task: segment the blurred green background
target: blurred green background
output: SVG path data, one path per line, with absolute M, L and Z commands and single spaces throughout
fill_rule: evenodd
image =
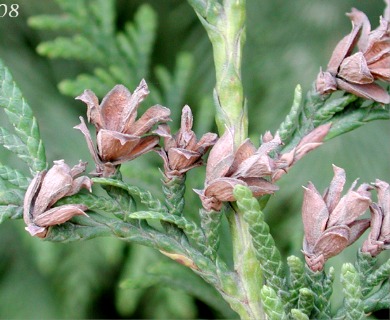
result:
M 115 239 L 96 239 L 81 243 L 60 244 L 46 243 L 31 237 L 25 232 L 22 221 L 5 221 L 0 227 L 0 318 L 179 318 L 222 318 L 233 317 L 224 304 L 200 294 L 195 297 L 187 294 L 185 289 L 170 288 L 168 279 L 163 277 L 166 268 L 178 268 L 171 261 L 150 249 L 123 243 Z M 384 8 L 383 0 L 330 0 L 297 0 L 293 1 L 271 0 L 247 0 L 247 37 L 243 60 L 243 82 L 248 103 L 250 137 L 258 144 L 260 134 L 268 130 L 274 132 L 287 113 L 292 102 L 294 88 L 298 83 L 302 85 L 304 93 L 309 89 L 321 66 L 325 67 L 334 47 L 341 38 L 350 31 L 350 20 L 343 14 L 354 7 L 366 12 L 374 29 Z M 9 5 L 18 3 L 20 12 L 17 18 L 0 17 L 0 58 L 4 61 L 34 112 L 39 123 L 49 162 L 63 158 L 71 165 L 82 159 L 92 162 L 81 133 L 71 128 L 79 123 L 78 117 L 85 114 L 85 106 L 64 93 L 66 89 L 58 84 L 65 79 L 73 79 L 83 73 L 91 73 L 96 66 L 105 67 L 93 60 L 53 59 L 38 54 L 36 48 L 41 42 L 53 40 L 58 36 L 73 36 L 72 31 L 36 29 L 27 23 L 30 17 L 45 14 L 62 14 L 64 1 L 36 0 L 7 0 L 0 3 Z M 195 115 L 195 131 L 199 136 L 208 131 L 216 131 L 213 118 L 212 92 L 215 80 L 210 41 L 190 6 L 183 0 L 119 0 L 115 2 L 115 32 L 124 32 L 126 23 L 133 20 L 141 6 L 148 4 L 157 19 L 155 39 L 145 75 L 126 74 L 125 65 L 121 77 L 130 84 L 139 82 L 144 77 L 157 94 L 143 103 L 144 109 L 160 97 L 158 102 L 172 109 L 173 127 L 177 128 L 182 106 L 189 104 Z M 302 227 L 300 213 L 303 186 L 310 180 L 321 190 L 328 185 L 333 175 L 331 164 L 346 168 L 348 183 L 359 177 L 361 182 L 371 182 L 378 178 L 390 180 L 389 161 L 390 157 L 389 124 L 383 121 L 377 121 L 330 141 L 298 163 L 279 184 L 281 190 L 270 200 L 265 212 L 277 244 L 285 257 L 293 253 L 301 257 Z M 162 163 L 156 154 L 151 153 L 123 167 L 125 180 L 148 188 L 160 195 L 158 167 Z M 188 175 L 186 214 L 195 217 L 200 203 L 191 188 L 202 188 L 203 168 L 198 168 Z M 335 266 L 337 280 L 341 264 L 346 261 L 353 261 L 361 240 L 327 264 Z M 0 151 L 0 161 L 28 171 L 3 148 Z M 221 246 L 221 255 L 229 253 L 228 236 L 223 229 L 224 241 Z M 176 58 L 184 52 L 183 72 L 188 76 L 173 76 L 181 70 Z M 333 296 L 335 307 L 341 300 L 341 290 L 337 282 Z M 188 274 L 188 283 L 202 289 L 203 282 Z M 132 282 L 131 288 L 121 289 L 118 284 L 130 278 Z M 170 84 L 163 79 L 166 74 L 182 81 Z M 112 51 L 102 34 L 100 46 Z M 85 1 L 98 6 L 111 1 Z M 0 113 L 0 124 L 4 125 L 4 114 Z M 149 21 L 140 21 L 140 25 L 148 25 Z M 79 88 L 78 95 L 86 88 Z

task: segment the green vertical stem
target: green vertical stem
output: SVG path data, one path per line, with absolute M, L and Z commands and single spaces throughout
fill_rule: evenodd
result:
M 234 129 L 235 142 L 238 146 L 247 136 L 248 132 L 248 122 L 242 83 L 241 78 L 241 67 L 243 46 L 245 41 L 245 23 L 246 17 L 245 0 L 224 0 L 222 6 L 216 1 L 210 1 L 188 0 L 195 10 L 207 32 L 213 47 L 213 51 L 216 74 L 216 84 L 214 92 L 214 98 L 217 110 L 216 121 L 220 135 L 225 131 L 226 126 Z
M 239 313 L 242 319 L 265 319 L 265 314 L 262 307 L 260 294 L 260 290 L 263 280 L 261 270 L 252 244 L 252 240 L 249 231 L 249 224 L 244 220 L 242 212 L 239 212 L 238 208 L 234 208 L 234 210 L 228 214 L 228 218 L 230 226 L 233 245 L 233 253 L 234 269 L 237 275 L 237 284 L 244 298 L 241 312 L 244 311 L 244 314 L 240 313 L 240 310 L 234 310 Z
M 216 70 L 216 83 L 215 94 L 219 104 L 220 109 L 216 119 L 219 131 L 222 133 L 225 129 L 225 125 L 235 128 L 235 142 L 239 143 L 245 139 L 247 135 L 247 116 L 244 104 L 245 103 L 241 78 L 241 71 L 242 51 L 245 40 L 245 21 L 246 17 L 245 6 L 245 1 L 229 0 L 225 0 L 223 6 L 224 8 L 223 13 L 226 19 L 220 19 L 218 26 L 218 41 L 213 41 L 214 59 Z
M 236 147 L 240 145 L 248 135 L 248 119 L 241 76 L 241 68 L 243 47 L 245 40 L 246 0 L 225 0 L 221 2 L 214 0 L 187 0 L 194 9 L 207 32 L 213 47 L 213 53 L 216 72 L 216 85 L 214 91 L 214 99 L 216 107 L 216 121 L 220 135 L 228 128 L 234 133 L 234 142 Z M 265 314 L 262 308 L 260 294 L 260 289 L 263 279 L 253 246 L 248 224 L 244 221 L 243 214 L 237 207 L 228 216 L 232 238 L 234 269 L 236 275 L 235 280 L 235 290 L 237 297 L 232 297 L 228 294 L 224 296 L 234 310 L 239 314 L 242 319 L 265 319 Z

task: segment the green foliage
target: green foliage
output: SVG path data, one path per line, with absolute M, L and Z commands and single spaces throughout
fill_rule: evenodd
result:
M 237 270 L 230 270 L 230 251 L 223 212 L 197 212 L 199 201 L 187 187 L 185 208 L 182 189 L 164 189 L 165 199 L 170 194 L 178 199 L 163 202 L 157 195 L 152 173 L 145 174 L 136 163 L 125 177 L 125 181 L 95 178 L 94 194 L 79 194 L 62 200 L 56 204 L 83 203 L 89 207 L 89 217 L 78 217 L 67 223 L 51 228 L 47 240 L 67 242 L 89 239 L 93 240 L 48 248 L 27 237 L 21 224 L 12 230 L 25 248 L 14 250 L 16 240 L 2 241 L 1 288 L 2 305 L 6 305 L 8 291 L 25 286 L 30 290 L 17 290 L 16 301 L 25 301 L 31 311 L 16 314 L 18 318 L 42 313 L 42 318 L 65 317 L 73 318 L 102 317 L 90 306 L 115 305 L 123 317 L 170 318 L 193 318 L 197 316 L 195 299 L 200 300 L 216 312 L 216 317 L 237 318 L 219 293 L 190 270 L 174 262 L 162 260 L 158 252 L 106 238 L 111 236 L 178 254 L 208 272 L 194 270 L 224 294 L 237 294 Z M 47 40 L 50 30 L 59 36 L 38 46 L 38 52 L 46 57 L 68 59 L 79 64 L 68 64 L 54 60 L 44 68 L 41 59 L 28 59 L 22 54 L 9 58 L 25 85 L 20 87 L 34 99 L 40 122 L 46 124 L 48 140 L 62 152 L 51 152 L 50 157 L 77 156 L 83 152 L 75 149 L 72 138 L 62 135 L 72 143 L 60 143 L 51 130 L 55 127 L 50 110 L 57 110 L 56 117 L 65 123 L 64 116 L 48 94 L 51 80 L 77 75 L 75 79 L 62 80 L 59 85 L 61 93 L 74 96 L 89 87 L 102 97 L 118 81 L 133 89 L 144 76 L 152 82 L 150 99 L 171 107 L 173 123 L 177 122 L 190 83 L 189 101 L 194 101 L 197 133 L 212 130 L 214 112 L 210 102 L 213 76 L 211 71 L 209 45 L 202 30 L 198 28 L 192 12 L 186 14 L 186 4 L 175 4 L 169 12 L 180 16 L 171 28 L 161 9 L 173 4 L 160 1 L 137 7 L 132 21 L 124 24 L 116 19 L 115 8 L 126 8 L 118 13 L 118 18 L 123 19 L 139 2 L 122 4 L 114 1 L 57 0 L 62 14 L 30 17 L 29 22 L 36 30 L 44 30 L 42 39 Z M 321 6 L 331 19 L 334 34 L 340 34 L 339 24 L 332 9 L 337 5 L 314 1 L 303 6 L 262 2 L 248 2 L 248 16 L 256 14 L 256 18 L 247 24 L 249 42 L 261 41 L 264 53 L 248 46 L 246 52 L 246 69 L 243 73 L 253 129 L 257 136 L 268 120 L 266 129 L 272 129 L 285 113 L 283 109 L 291 99 L 287 93 L 292 90 L 284 84 L 298 83 L 290 75 L 307 73 L 303 59 L 317 68 L 321 55 L 314 61 L 316 43 L 322 55 L 325 44 L 319 32 L 327 29 L 317 11 L 315 22 L 309 13 L 293 14 L 296 7 L 313 10 Z M 290 227 L 294 201 L 287 190 L 288 201 L 283 201 L 283 193 L 278 195 L 283 210 L 278 209 L 264 221 L 263 209 L 250 195 L 241 196 L 238 203 L 250 228 L 252 240 L 267 283 L 261 290 L 265 309 L 271 318 L 280 319 L 291 317 L 295 319 L 330 318 L 330 296 L 332 292 L 333 272 L 316 274 L 304 269 L 302 261 L 296 257 L 288 258 L 289 278 L 284 281 L 282 258 L 287 248 L 293 251 L 297 232 Z M 388 107 L 362 101 L 351 95 L 321 100 L 310 92 L 302 104 L 302 90 L 297 86 L 291 111 L 279 129 L 287 148 L 291 148 L 308 130 L 330 120 L 334 123 L 328 139 L 358 127 L 373 119 L 389 119 Z M 21 97 L 18 102 L 4 111 L 10 125 L 0 129 L 0 142 L 29 166 L 31 174 L 46 167 L 43 147 L 35 120 Z M 359 280 L 365 313 L 389 307 L 389 261 L 377 269 L 373 260 L 365 257 L 355 264 L 356 273 L 349 283 Z M 21 218 L 24 193 L 30 181 L 28 174 L 0 163 L 0 222 L 10 218 Z M 206 27 L 214 22 L 221 7 L 218 1 L 189 0 Z M 167 222 L 186 236 L 180 238 L 165 233 L 152 220 Z M 306 47 L 299 55 L 299 64 L 292 53 L 299 48 L 299 39 L 313 44 L 313 55 Z M 11 102 L 19 89 L 11 87 L 0 95 Z M 11 261 L 22 254 L 26 268 L 12 268 Z M 290 29 L 273 22 L 271 31 L 263 25 L 275 18 L 279 21 L 289 21 Z M 113 289 L 119 274 L 126 289 L 119 289 L 114 298 Z M 308 37 L 305 24 L 318 29 L 312 42 Z M 50 80 L 42 86 L 46 91 L 36 90 L 40 74 Z M 202 175 L 194 175 L 191 184 L 202 184 Z M 268 225 L 277 239 L 282 237 L 278 251 Z M 314 171 L 308 167 L 300 173 L 300 179 Z M 357 148 L 376 138 L 363 137 Z M 1 54 L 14 43 L 10 42 L 0 47 Z M 166 22 L 157 28 L 157 15 Z M 29 5 L 26 1 L 23 11 L 30 16 Z M 97 185 L 101 185 L 107 194 L 103 198 Z M 289 233 L 283 231 L 283 224 L 289 225 Z M 187 236 L 190 243 L 201 251 L 195 250 L 188 245 Z M 134 180 L 147 187 L 134 186 Z M 340 297 L 340 292 L 334 292 L 335 300 Z M 381 168 L 379 156 L 375 168 Z M 197 69 L 192 72 L 195 56 Z M 287 13 L 290 19 L 283 19 L 283 12 Z M 302 183 L 293 181 L 291 188 Z M 299 30 L 299 37 L 294 34 L 294 28 Z M 299 69 L 292 73 L 288 66 Z M 171 32 L 181 27 L 181 33 Z M 179 52 L 191 49 L 191 54 Z M 342 149 L 351 147 L 341 143 Z M 146 160 L 154 162 L 153 155 Z M 28 296 L 32 289 L 35 297 Z M 282 33 L 288 29 L 288 37 Z M 264 58 L 258 60 L 259 52 Z
M 289 268 L 289 273 L 290 277 L 289 280 L 290 302 L 289 302 L 292 306 L 296 306 L 298 302 L 298 298 L 300 298 L 300 290 L 305 287 L 304 269 L 304 265 L 302 261 L 298 257 L 294 256 L 287 257 L 287 261 Z
M 375 272 L 371 273 L 368 274 L 367 280 L 367 284 L 369 287 L 373 287 L 390 278 L 390 259 L 389 259 L 379 267 Z
M 390 308 L 390 283 L 389 279 L 385 279 L 387 280 L 383 282 L 378 290 L 364 300 L 364 310 L 366 313 L 370 313 L 379 310 L 385 310 Z
M 237 204 L 242 213 L 244 211 L 244 219 L 249 225 L 249 231 L 252 237 L 252 242 L 255 250 L 256 256 L 260 263 L 260 266 L 269 287 L 278 294 L 282 294 L 282 300 L 286 299 L 285 283 L 284 272 L 280 253 L 276 246 L 269 229 L 269 227 L 264 220 L 264 216 L 260 208 L 258 201 L 252 196 L 252 192 L 246 187 L 239 185 L 237 185 L 234 190 L 234 195 L 237 201 Z
M 199 213 L 201 220 L 201 227 L 205 235 L 207 246 L 205 253 L 206 255 L 211 257 L 212 259 L 216 259 L 217 251 L 219 247 L 220 241 L 220 228 L 222 216 L 221 212 L 211 211 L 207 211 L 203 209 L 199 209 Z
M 77 1 L 56 1 L 67 16 L 66 23 L 59 17 L 43 15 L 30 18 L 29 22 L 30 26 L 42 29 L 57 30 L 64 28 L 77 34 L 71 37 L 60 37 L 54 40 L 41 43 L 37 49 L 40 54 L 53 58 L 62 58 L 88 61 L 96 66 L 92 74 L 82 74 L 74 80 L 67 80 L 60 83 L 59 88 L 63 93 L 73 96 L 80 94 L 80 88 L 89 88 L 99 95 L 103 95 L 111 89 L 116 83 L 121 83 L 132 88 L 136 87 L 140 79 L 148 74 L 148 62 L 155 36 L 156 22 L 156 16 L 153 10 L 148 6 L 143 6 L 136 15 L 133 23 L 126 24 L 124 32 L 115 32 L 115 18 L 114 1 L 90 1 L 81 0 Z M 72 25 L 68 22 L 78 21 Z
M 379 282 L 373 285 L 369 284 L 368 278 L 369 280 L 369 278 L 373 279 L 372 274 L 374 272 L 376 263 L 377 262 L 377 258 L 373 257 L 368 253 L 364 253 L 359 250 L 357 254 L 357 258 L 355 263 L 355 267 L 358 272 L 359 272 L 362 291 L 363 296 L 365 296 L 372 290 L 373 286 L 374 286 L 380 283 Z
M 284 307 L 279 295 L 270 287 L 266 285 L 264 285 L 261 289 L 261 295 L 264 308 L 267 315 L 271 320 L 287 319 L 287 317 L 285 313 L 284 312 Z
M 29 184 L 30 180 L 30 179 L 26 177 L 18 170 L 9 167 L 0 163 L 0 175 L 1 179 L 8 181 L 11 184 L 23 190 L 26 190 Z
M 351 263 L 346 263 L 342 266 L 341 273 L 341 282 L 343 285 L 343 291 L 345 295 L 345 302 L 344 302 L 346 313 L 345 318 L 350 320 L 354 319 L 363 319 L 365 318 L 363 301 L 362 300 L 361 288 L 358 274 L 356 270 Z
M 166 201 L 165 202 L 167 207 L 170 214 L 177 215 L 182 215 L 185 203 L 184 196 L 186 187 L 185 184 L 185 177 L 176 177 L 174 178 L 165 180 L 162 187 Z
M 6 118 L 15 131 L 15 135 L 5 128 L 0 126 L 0 144 L 13 153 L 26 163 L 32 174 L 42 170 L 46 167 L 45 153 L 43 143 L 40 137 L 39 130 L 36 120 L 32 112 L 12 78 L 13 77 L 0 59 L 0 107 L 3 108 Z M 9 167 L 0 163 L 0 223 L 8 219 L 21 219 L 24 193 L 29 183 L 30 178 L 18 170 Z
M 314 294 L 311 290 L 306 288 L 303 288 L 299 290 L 298 309 L 296 309 L 300 311 L 304 314 L 308 316 L 310 315 L 314 306 Z
M 129 217 L 135 219 L 153 219 L 161 221 L 168 222 L 176 226 L 182 230 L 187 236 L 190 239 L 196 244 L 201 247 L 204 251 L 206 250 L 205 239 L 203 232 L 195 223 L 186 219 L 186 218 L 162 212 L 143 211 L 139 211 L 130 214 Z
M 299 115 L 301 110 L 302 94 L 302 89 L 300 85 L 297 85 L 294 92 L 294 97 L 292 105 L 289 113 L 281 124 L 278 130 L 281 140 L 285 143 L 289 142 L 293 134 L 298 128 L 298 123 Z
M 304 313 L 298 309 L 293 309 L 292 308 L 291 313 L 294 319 L 299 320 L 309 320 L 308 316 Z
M 234 316 L 227 304 L 216 291 L 187 268 L 176 263 L 168 261 L 161 262 L 155 252 L 143 247 L 135 246 L 129 257 L 128 263 L 126 267 L 127 271 L 122 277 L 119 291 L 121 303 L 121 309 L 124 313 L 124 315 L 129 314 L 136 308 L 136 303 L 141 297 L 141 295 L 149 291 L 149 294 L 156 295 L 158 290 L 157 288 L 166 287 L 177 290 L 178 289 L 181 296 L 185 293 L 198 299 L 207 305 L 211 306 L 225 317 L 229 318 Z M 158 310 L 148 312 L 149 317 L 156 318 Z M 182 314 L 181 317 L 189 317 L 196 318 L 194 314 L 186 315 Z M 161 294 L 173 294 L 170 290 Z M 153 287 L 153 291 L 149 290 Z
M 103 96 L 116 84 L 121 83 L 130 89 L 136 87 L 142 78 L 150 78 L 151 61 L 157 30 L 157 16 L 155 11 L 147 4 L 140 6 L 134 16 L 134 21 L 126 23 L 122 31 L 116 31 L 115 0 L 100 1 L 81 0 L 75 1 L 67 1 L 57 0 L 56 1 L 66 15 L 41 15 L 29 18 L 29 25 L 34 28 L 44 30 L 69 31 L 75 35 L 66 37 L 58 37 L 51 41 L 42 42 L 37 49 L 38 53 L 52 59 L 59 58 L 88 62 L 93 68 L 89 74 L 80 74 L 74 79 L 64 79 L 58 85 L 61 93 L 72 96 L 77 96 L 86 88 L 92 90 L 99 96 Z M 190 75 L 193 65 L 193 56 L 188 53 L 182 53 L 177 56 L 175 69 L 172 74 L 163 66 L 156 66 L 155 75 L 161 86 L 161 92 L 150 83 L 152 103 L 163 103 L 173 108 L 179 108 L 190 80 Z
M 115 187 L 120 188 L 128 192 L 131 196 L 139 198 L 142 204 L 146 205 L 148 210 L 152 210 L 158 212 L 163 212 L 167 211 L 166 207 L 162 205 L 160 201 L 151 194 L 148 190 L 144 190 L 136 186 L 130 185 L 120 180 L 115 179 L 103 178 L 93 178 L 93 183 L 98 183 L 104 186 L 111 186 Z
M 278 131 L 284 142 L 287 146 L 286 149 L 290 149 L 297 145 L 300 139 L 316 127 L 331 122 L 332 126 L 325 140 L 327 140 L 353 130 L 373 120 L 386 119 L 390 119 L 390 105 L 385 105 L 375 102 L 368 103 L 363 99 L 350 94 L 346 94 L 340 98 L 331 98 L 331 96 L 322 96 L 315 90 L 314 86 L 307 94 L 301 108 L 301 94 L 298 86 L 295 90 L 294 101 L 289 114 L 279 127 Z
M 18 155 L 27 164 L 33 174 L 46 168 L 45 152 L 42 140 L 41 140 L 37 123 L 31 109 L 23 97 L 19 89 L 14 82 L 10 73 L 0 60 L 0 107 L 4 108 L 5 113 L 16 134 L 9 133 L 5 128 L 0 128 L 0 143 L 6 148 Z
M 328 273 L 325 273 L 325 271 L 318 272 L 314 272 L 306 266 L 305 278 L 309 288 L 313 291 L 314 297 L 314 304 L 313 309 L 311 314 L 311 318 L 331 319 L 330 301 L 330 297 L 332 293 L 332 287 L 334 279 L 334 268 L 329 269 Z

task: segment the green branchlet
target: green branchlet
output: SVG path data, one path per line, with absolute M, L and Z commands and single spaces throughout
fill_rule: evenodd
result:
M 299 310 L 303 313 L 309 317 L 310 317 L 312 311 L 314 306 L 314 294 L 310 289 L 306 288 L 303 288 L 299 290 L 298 306 L 298 310 Z
M 22 206 L 18 205 L 12 204 L 7 203 L 6 205 L 0 205 L 0 223 L 1 223 L 9 219 L 20 219 L 22 218 L 23 210 Z
M 261 289 L 261 296 L 264 309 L 267 315 L 270 320 L 281 320 L 288 319 L 284 311 L 284 307 L 279 295 L 270 287 L 266 285 L 264 285 Z
M 82 193 L 61 199 L 56 205 L 84 203 L 89 209 L 88 216 L 73 217 L 72 221 L 50 228 L 46 240 L 65 242 L 91 239 L 96 237 L 111 236 L 130 242 L 153 247 L 172 259 L 190 268 L 217 289 L 243 319 L 261 319 L 266 312 L 269 319 L 288 319 L 287 314 L 295 319 L 304 320 L 314 318 L 331 319 L 330 306 L 334 270 L 314 272 L 305 267 L 300 259 L 294 256 L 287 258 L 290 274 L 288 283 L 284 271 L 280 253 L 276 247 L 258 201 L 247 187 L 239 185 L 234 188 L 236 203 L 232 203 L 228 215 L 233 243 L 234 272 L 218 255 L 219 231 L 222 213 L 200 210 L 201 226 L 183 216 L 184 205 L 185 177 L 163 181 L 164 204 L 148 191 L 128 184 L 120 179 L 93 178 L 93 183 L 102 185 L 109 197 L 103 197 Z M 114 26 L 114 1 L 102 1 L 87 8 L 78 1 L 74 6 L 58 1 L 68 16 L 41 16 L 30 19 L 30 25 L 40 29 L 84 31 L 84 35 L 76 35 L 70 38 L 58 38 L 40 45 L 37 52 L 48 56 L 90 61 L 97 65 L 93 75 L 81 75 L 75 80 L 67 80 L 59 85 L 63 92 L 72 94 L 81 87 L 88 87 L 99 93 L 107 91 L 118 82 L 127 83 L 134 88 L 137 79 L 147 75 L 156 29 L 156 15 L 150 7 L 144 6 L 135 14 L 135 24 L 126 24 L 124 32 L 116 34 Z M 235 143 L 239 144 L 247 135 L 247 118 L 241 78 L 242 47 L 245 41 L 245 0 L 224 0 L 221 5 L 217 0 L 188 0 L 195 10 L 206 30 L 213 45 L 216 71 L 216 84 L 214 95 L 217 112 L 217 124 L 221 134 L 227 127 L 234 128 Z M 327 140 L 354 129 L 372 120 L 390 118 L 389 106 L 366 102 L 350 94 L 337 98 L 320 96 L 313 87 L 302 104 L 302 89 L 297 85 L 290 113 L 278 129 L 286 150 L 293 148 L 304 135 L 324 123 L 333 122 Z M 0 104 L 15 132 L 0 127 L 0 143 L 26 163 L 33 174 L 47 167 L 44 148 L 36 120 L 8 71 L 0 60 Z M 345 300 L 337 315 L 349 319 L 363 319 L 366 313 L 390 306 L 390 260 L 375 270 L 376 258 L 359 252 L 355 267 L 350 263 L 343 264 L 341 278 Z M 0 163 L 0 223 L 6 219 L 21 218 L 24 193 L 31 179 L 20 172 Z M 173 89 L 183 82 L 177 79 L 188 80 L 188 71 L 193 62 L 190 55 L 182 55 L 173 77 L 162 67 L 156 73 L 165 85 L 164 91 L 176 104 L 180 100 Z M 170 226 L 163 231 L 147 221 L 157 220 Z M 137 202 L 147 208 L 142 211 L 135 210 Z M 187 284 L 181 278 L 178 285 L 183 287 Z M 92 14 L 95 23 L 86 22 Z M 186 288 L 194 293 L 202 295 L 193 288 Z M 380 287 L 372 293 L 376 286 Z
M 140 199 L 141 203 L 147 206 L 148 210 L 156 211 L 158 212 L 167 211 L 167 208 L 156 198 L 148 191 L 143 189 L 126 183 L 120 180 L 113 179 L 107 178 L 92 178 L 92 182 L 104 185 L 108 185 L 124 189 L 132 196 Z
M 390 280 L 386 279 L 381 285 L 378 290 L 366 298 L 365 297 L 364 304 L 364 310 L 366 314 L 368 314 L 378 310 L 385 310 L 390 308 Z
M 281 257 L 279 250 L 277 249 L 273 238 L 269 231 L 269 227 L 264 220 L 264 216 L 260 209 L 258 201 L 252 196 L 252 192 L 246 187 L 239 185 L 237 185 L 234 190 L 234 195 L 237 200 L 238 207 L 243 214 L 244 219 L 249 226 L 249 231 L 251 236 L 251 240 L 255 251 L 256 257 L 260 263 L 260 267 L 268 286 L 272 288 L 279 296 L 281 293 L 284 304 L 287 300 L 288 294 L 286 291 L 286 284 Z
M 38 125 L 31 109 L 23 97 L 19 89 L 14 82 L 10 73 L 0 59 L 0 107 L 4 108 L 5 113 L 16 134 L 14 135 L 3 128 L 0 128 L 0 144 L 16 154 L 21 159 L 25 161 L 33 174 L 46 168 L 46 158 L 44 146 L 40 136 Z
M 30 107 L 26 102 L 8 70 L 0 59 L 0 106 L 4 111 L 5 115 L 4 119 L 8 121 L 15 134 L 0 126 L 0 144 L 21 159 L 28 167 L 33 175 L 37 172 L 46 168 L 46 158 L 44 146 L 41 139 L 37 122 Z M 22 211 L 24 194 L 30 181 L 30 177 L 21 172 L 0 163 L 0 222 L 10 219 L 18 219 L 22 217 Z
M 332 318 L 331 314 L 330 303 L 330 297 L 332 293 L 332 286 L 334 279 L 334 269 L 332 266 L 329 270 L 328 274 L 325 273 L 325 271 L 318 272 L 314 272 L 306 266 L 305 269 L 306 269 L 305 276 L 308 287 L 313 292 L 314 296 L 314 304 L 313 309 L 311 314 L 311 318 L 330 319 Z
M 298 298 L 300 297 L 300 290 L 305 287 L 305 278 L 304 265 L 302 261 L 298 257 L 294 256 L 287 257 L 287 263 L 289 267 L 289 288 L 290 296 L 289 305 L 288 309 L 290 309 L 297 306 L 298 302 Z
M 351 94 L 346 94 L 340 98 L 335 98 L 331 95 L 323 96 L 319 94 L 314 86 L 309 90 L 301 106 L 300 105 L 300 94 L 297 86 L 294 97 L 294 101 L 289 114 L 279 127 L 278 131 L 285 143 L 284 150 L 290 150 L 298 144 L 301 138 L 318 126 L 331 122 L 332 126 L 325 140 L 328 140 L 357 128 L 371 121 L 381 119 L 390 119 L 390 106 L 380 104 L 376 102 L 371 102 L 367 104 L 366 100 L 357 97 Z
M 301 111 L 302 97 L 302 89 L 300 85 L 297 85 L 294 92 L 293 104 L 292 105 L 289 113 L 279 127 L 278 132 L 282 141 L 286 144 L 288 144 L 294 133 L 297 128 L 298 124 L 299 116 Z
M 139 211 L 128 214 L 131 219 L 152 219 L 170 223 L 172 225 L 177 229 L 185 233 L 186 236 L 192 241 L 194 245 L 199 247 L 203 252 L 207 252 L 208 248 L 206 244 L 206 240 L 203 231 L 192 221 L 187 220 L 185 217 L 166 213 L 162 212 L 146 211 Z M 176 236 L 177 234 L 172 234 L 172 236 Z M 185 241 L 183 238 L 181 241 Z
M 263 283 L 263 277 L 261 267 L 258 262 L 256 251 L 250 230 L 251 226 L 251 222 L 246 219 L 247 210 L 248 204 L 246 200 L 254 199 L 250 190 L 245 187 L 240 188 L 236 186 L 232 192 L 237 200 L 237 206 L 233 206 L 231 211 L 227 215 L 230 227 L 233 246 L 233 254 L 234 268 L 237 275 L 237 284 L 241 289 L 245 300 L 247 300 L 247 309 L 246 314 L 239 314 L 244 318 L 262 318 L 264 314 L 261 308 L 261 301 L 259 289 L 259 284 Z
M 184 196 L 186 187 L 185 184 L 185 175 L 181 176 L 177 176 L 170 179 L 163 174 L 162 185 L 163 192 L 165 197 L 165 204 L 171 216 L 172 215 L 181 216 L 183 212 L 184 208 L 185 202 Z M 174 226 L 166 220 L 162 220 L 161 222 L 166 231 L 179 238 L 183 236 L 183 233 Z
M 359 275 L 353 265 L 349 263 L 344 263 L 341 269 L 341 282 L 343 286 L 343 291 L 345 295 L 344 305 L 345 307 L 345 319 L 352 320 L 357 320 L 365 318 L 364 309 L 364 305 L 362 299 L 362 295 L 360 283 Z
M 222 215 L 222 213 L 214 211 L 207 211 L 203 209 L 199 209 L 199 213 L 201 220 L 201 227 L 206 236 L 207 249 L 205 253 L 209 257 L 214 260 L 217 258 L 217 251 L 219 247 L 220 238 L 219 234 Z
M 162 186 L 165 198 L 165 203 L 169 213 L 173 215 L 182 215 L 185 203 L 184 199 L 184 195 L 186 187 L 185 182 L 185 175 L 182 176 L 177 176 L 171 179 L 164 177 L 162 181 L 163 185 Z
M 372 290 L 373 286 L 369 284 L 368 285 L 368 280 L 372 275 L 375 269 L 375 265 L 377 261 L 377 257 L 372 257 L 369 253 L 365 253 L 358 249 L 357 258 L 355 263 L 355 267 L 360 276 L 360 282 L 362 289 L 362 295 L 365 296 Z M 378 284 L 377 282 L 374 286 Z
M 0 178 L 8 182 L 19 189 L 26 190 L 30 182 L 30 179 L 28 178 L 22 173 L 18 170 L 9 167 L 0 163 Z
M 383 105 L 376 102 L 372 102 L 368 105 L 364 105 L 366 100 L 359 98 L 351 103 L 346 107 L 340 113 L 336 113 L 332 118 L 332 126 L 330 131 L 327 137 L 327 140 L 348 132 L 353 130 L 369 122 L 376 120 L 386 120 L 390 119 L 390 105 Z
M 371 273 L 368 273 L 367 282 L 366 281 L 367 286 L 373 288 L 373 287 L 378 285 L 383 281 L 388 280 L 390 277 L 390 260 L 389 258 L 386 262 L 381 265 L 378 269 Z
M 291 314 L 293 318 L 293 319 L 298 320 L 309 320 L 309 317 L 304 313 L 300 310 L 298 309 L 293 309 L 291 310 Z

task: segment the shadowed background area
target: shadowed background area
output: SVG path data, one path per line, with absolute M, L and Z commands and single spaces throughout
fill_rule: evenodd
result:
M 82 84 L 92 84 L 100 99 L 111 87 L 107 84 L 124 83 L 131 92 L 144 76 L 150 86 L 151 95 L 142 105 L 141 112 L 156 102 L 171 108 L 174 132 L 178 127 L 182 107 L 187 103 L 194 112 L 194 130 L 199 137 L 207 131 L 216 132 L 212 96 L 215 81 L 211 45 L 203 28 L 191 7 L 183 0 L 53 1 L 7 1 L 3 4 L 19 3 L 18 17 L 0 17 L 0 58 L 9 69 L 37 118 L 49 161 L 64 159 L 72 165 L 82 159 L 89 162 L 89 172 L 94 168 L 82 134 L 71 128 L 79 123 L 78 117 L 85 114 L 85 104 L 73 99 L 85 89 Z M 152 249 L 126 244 L 114 239 L 102 238 L 79 243 L 61 244 L 46 243 L 25 233 L 22 221 L 6 221 L 0 225 L 0 318 L 151 318 L 156 319 L 225 318 L 234 317 L 222 300 L 218 300 L 203 281 Z M 243 60 L 243 80 L 249 115 L 250 138 L 258 145 L 260 135 L 269 129 L 273 134 L 291 107 L 295 85 L 301 84 L 304 94 L 309 90 L 321 66 L 325 67 L 337 42 L 351 30 L 350 20 L 344 15 L 353 7 L 365 11 L 375 29 L 385 5 L 382 0 L 359 1 L 349 0 L 339 1 L 335 0 L 255 1 L 247 0 L 247 34 Z M 278 183 L 280 191 L 272 197 L 265 211 L 267 221 L 278 246 L 285 257 L 292 254 L 302 257 L 300 252 L 303 234 L 300 211 L 303 193 L 302 188 L 310 179 L 321 192 L 328 185 L 333 175 L 331 163 L 344 168 L 347 174 L 347 188 L 357 177 L 362 182 L 373 182 L 377 178 L 389 181 L 390 127 L 385 121 L 376 121 L 330 141 L 302 160 Z M 88 56 L 64 44 L 60 53 L 38 45 L 43 42 L 76 34 L 69 28 L 49 30 L 30 17 L 53 14 L 62 15 L 66 6 L 74 10 L 88 6 L 93 2 L 102 19 L 100 33 L 93 35 L 98 50 Z M 145 187 L 155 194 L 161 194 L 159 168 L 163 163 L 156 153 L 150 153 L 123 166 L 123 174 L 126 181 Z M 110 32 L 126 34 L 129 22 L 135 22 L 135 61 L 121 60 L 116 47 L 107 37 Z M 186 215 L 196 217 L 200 202 L 192 189 L 203 187 L 204 169 L 198 167 L 187 175 Z M 357 248 L 361 246 L 362 239 L 326 264 L 336 267 L 336 280 L 343 261 L 354 261 Z M 1 147 L 0 161 L 26 172 L 22 163 Z M 227 257 L 230 249 L 226 226 L 222 226 L 221 255 Z M 94 81 L 69 82 L 81 74 L 94 74 Z M 340 286 L 336 286 L 332 299 L 336 307 L 342 299 Z M 179 283 L 180 290 L 172 286 L 176 274 L 182 274 L 187 283 Z M 4 112 L 0 109 L 0 125 L 4 125 Z M 149 52 L 142 54 L 147 42 L 151 44 Z M 91 30 L 78 30 L 81 35 Z M 78 54 L 84 58 L 75 59 Z

